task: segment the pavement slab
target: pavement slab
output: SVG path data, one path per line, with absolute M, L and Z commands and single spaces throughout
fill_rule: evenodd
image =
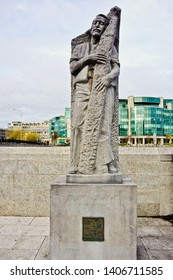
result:
M 48 217 L 35 217 L 32 221 L 30 225 L 33 225 L 31 226 L 36 225 L 48 225 L 49 227 L 50 223 L 50 218 Z
M 23 235 L 42 235 L 44 236 L 49 235 L 49 226 L 41 226 L 21 225 L 5 225 L 1 228 L 0 229 L 0 234 L 3 235 L 14 235 L 18 234 Z
M 34 249 L 39 250 L 45 238 L 44 236 L 32 236 L 22 235 L 17 241 L 13 248 L 16 249 Z
M 173 260 L 173 250 L 147 250 L 147 252 L 149 256 L 150 259 L 153 260 Z
M 10 250 L 4 251 L 4 256 L 5 258 L 3 259 L 10 260 L 33 260 L 35 257 L 37 253 L 37 250 L 27 250 L 21 249 L 23 250 L 17 250 L 14 249 Z
M 50 250 L 50 237 L 46 237 L 44 240 L 44 241 L 40 248 L 38 252 L 38 254 L 37 254 L 35 259 L 38 260 L 49 260 L 50 258 L 49 252 Z
M 141 240 L 144 245 L 146 249 L 155 250 L 155 249 L 160 250 L 173 250 L 173 237 L 163 236 L 161 237 L 143 237 Z
M 150 227 L 144 226 L 146 227 L 138 227 L 137 232 L 137 236 L 141 237 L 148 236 L 163 236 L 162 232 L 156 227 Z
M 10 216 L 0 216 L 0 225 L 14 225 L 12 224 L 17 225 L 17 224 L 21 225 L 29 225 L 32 221 L 35 218 L 33 217 L 26 217 Z
M 49 217 L 14 217 L 4 216 L 0 218 L 0 259 L 5 260 L 46 260 L 50 259 L 50 228 Z M 173 228 L 172 223 L 165 219 L 149 217 L 140 217 L 136 220 L 138 225 L 137 228 L 138 237 L 137 246 L 137 260 L 147 260 L 149 259 L 154 260 L 173 260 Z
M 16 243 L 17 241 L 20 237 L 20 235 L 7 235 L 9 236 L 5 235 L 0 235 L 0 250 L 3 249 L 8 249 L 13 248 L 13 247 Z

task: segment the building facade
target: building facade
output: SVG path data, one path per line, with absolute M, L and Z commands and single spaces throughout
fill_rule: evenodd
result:
M 6 138 L 6 129 L 0 128 L 0 140 L 2 140 Z
M 68 144 L 70 140 L 70 136 L 71 120 L 71 109 L 69 108 L 65 108 L 65 113 L 59 116 L 56 116 L 50 120 L 49 125 L 49 135 L 52 140 L 52 144 L 54 141 L 54 144 Z
M 137 144 L 162 144 L 166 142 L 172 143 L 173 131 L 173 99 L 167 99 L 152 97 L 137 97 L 129 96 L 128 99 L 119 99 L 119 127 L 120 143 Z
M 37 122 L 31 123 L 25 123 L 18 121 L 13 121 L 10 123 L 8 123 L 8 129 L 11 130 L 20 130 L 21 132 L 24 131 L 27 133 L 28 132 L 37 133 L 40 137 L 40 138 L 43 142 L 45 141 L 49 141 L 49 121 L 47 121 L 36 123 Z

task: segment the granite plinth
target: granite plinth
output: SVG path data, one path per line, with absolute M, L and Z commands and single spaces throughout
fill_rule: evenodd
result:
M 137 238 L 136 229 L 137 187 L 130 179 L 124 179 L 122 184 L 89 184 L 66 183 L 66 176 L 60 176 L 51 186 L 51 202 L 50 225 L 50 258 L 58 260 L 105 260 L 130 260 L 136 259 L 136 248 Z M 101 227 L 104 232 L 100 232 L 97 226 L 102 221 Z M 82 232 L 86 229 L 89 231 Z M 93 235 L 95 231 L 96 236 Z
M 99 175 L 99 174 L 90 175 L 74 174 L 70 174 L 66 175 L 66 183 L 72 183 L 89 184 L 93 184 L 91 183 L 98 184 L 120 184 L 123 182 L 123 178 L 121 174 L 120 173 L 114 174 L 109 174 L 110 173 L 106 174 Z

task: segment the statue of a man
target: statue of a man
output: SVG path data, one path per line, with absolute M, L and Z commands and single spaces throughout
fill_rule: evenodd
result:
M 92 173 L 97 173 L 97 166 L 102 165 L 106 165 L 107 167 L 108 173 L 116 173 L 117 171 L 114 162 L 114 157 L 111 140 L 112 130 L 112 123 L 114 111 L 115 89 L 117 85 L 117 79 L 119 75 L 120 64 L 119 63 L 117 50 L 113 41 L 108 53 L 101 52 L 99 46 L 102 36 L 106 30 L 110 23 L 110 19 L 106 16 L 102 14 L 98 14 L 92 23 L 91 29 L 85 33 L 84 39 L 77 37 L 78 43 L 73 45 L 70 63 L 70 69 L 72 76 L 72 117 L 71 150 L 71 166 L 69 172 L 71 174 L 81 173 L 82 174 L 92 174 L 85 171 L 85 167 L 80 169 L 80 161 L 85 149 L 83 142 L 88 138 L 86 131 L 88 130 L 86 126 L 89 117 L 87 115 L 89 108 L 89 104 L 92 91 L 98 96 L 105 92 L 104 103 L 103 110 L 98 114 L 102 116 L 98 122 L 100 122 L 96 129 L 91 123 L 91 129 L 90 133 L 91 137 L 87 145 L 92 145 L 92 137 L 97 134 L 97 144 L 94 146 L 95 152 L 91 155 L 93 164 L 93 169 Z M 96 66 L 97 65 L 103 65 L 107 64 L 107 73 L 98 78 L 93 90 L 93 82 Z M 93 106 L 95 101 L 93 98 L 92 105 Z M 97 102 L 95 106 L 99 106 Z

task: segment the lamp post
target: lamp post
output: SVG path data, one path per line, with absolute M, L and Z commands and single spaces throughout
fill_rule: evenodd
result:
M 13 108 L 13 110 L 18 111 L 20 113 L 21 119 L 20 133 L 20 139 L 22 142 L 22 113 L 19 109 Z

